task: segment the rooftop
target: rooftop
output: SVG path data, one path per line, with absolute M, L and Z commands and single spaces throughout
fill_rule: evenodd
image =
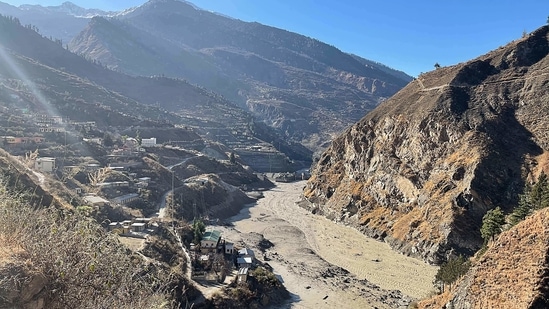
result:
M 202 241 L 209 241 L 218 242 L 221 237 L 221 232 L 217 230 L 212 230 L 214 231 L 206 231 L 203 236 L 202 239 Z
M 253 256 L 251 257 L 255 256 L 253 251 L 251 249 L 247 248 L 243 248 L 238 251 L 238 254 L 242 256 Z
M 237 259 L 237 264 L 252 264 L 252 257 L 240 257 L 238 258 Z
M 94 204 L 99 203 L 108 203 L 108 200 L 105 199 L 98 196 L 90 195 L 86 196 L 85 195 L 84 200 L 88 203 Z

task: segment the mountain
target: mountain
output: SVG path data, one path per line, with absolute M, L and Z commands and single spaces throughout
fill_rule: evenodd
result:
M 351 225 L 372 236 L 385 241 L 401 252 L 435 263 L 443 261 L 451 254 L 471 255 L 483 245 L 479 230 L 483 215 L 490 209 L 500 206 L 507 213 L 517 204 L 517 194 L 521 193 L 527 176 L 537 175 L 542 167 L 547 168 L 549 116 L 549 69 L 549 26 L 544 26 L 520 39 L 476 59 L 423 74 L 339 136 L 322 155 L 315 166 L 304 193 L 310 203 L 306 205 L 314 212 Z
M 17 18 L 25 25 L 32 25 L 36 27 L 43 36 L 61 40 L 63 43 L 67 43 L 83 29 L 84 29 L 92 16 L 114 16 L 116 12 L 107 12 L 95 9 L 85 9 L 70 2 L 65 2 L 58 6 L 22 5 L 18 7 L 10 5 L 6 3 L 0 2 L 0 14 L 7 16 L 12 16 Z
M 317 149 L 350 124 L 357 121 L 366 113 L 407 84 L 412 78 L 373 62 L 364 63 L 332 46 L 302 35 L 252 22 L 245 22 L 202 10 L 186 2 L 174 0 L 151 0 L 143 5 L 120 14 L 114 19 L 95 17 L 83 31 L 69 43 L 70 50 L 110 67 L 134 75 L 163 75 L 182 78 L 211 90 L 248 109 L 267 124 L 276 128 L 292 141 L 302 142 L 311 149 Z
M 493 242 L 485 253 L 480 257 L 452 291 L 447 295 L 443 295 L 421 303 L 420 308 L 478 308 L 548 308 L 549 287 L 547 280 L 549 265 L 548 245 L 549 241 L 549 231 L 547 224 L 549 217 L 549 209 L 543 209 L 526 218 L 523 222 L 503 233 Z
M 6 65 L 0 66 L 0 84 L 3 88 L 2 94 L 5 98 L 3 106 L 11 108 L 6 115 L 27 108 L 34 112 L 39 111 L 70 118 L 77 121 L 93 121 L 110 130 L 139 126 L 168 127 L 178 126 L 192 129 L 204 138 L 221 142 L 233 149 L 247 147 L 253 145 L 275 143 L 287 156 L 280 153 L 272 147 L 272 152 L 262 153 L 266 159 L 271 153 L 281 157 L 281 161 L 310 161 L 311 153 L 302 146 L 286 142 L 271 129 L 256 121 L 251 114 L 215 94 L 184 81 L 162 77 L 134 77 L 110 70 L 89 61 L 62 48 L 60 44 L 44 38 L 28 27 L 22 27 L 17 19 L 0 17 L 0 47 L 4 52 L 1 61 Z M 287 170 L 292 168 L 289 164 L 280 168 Z

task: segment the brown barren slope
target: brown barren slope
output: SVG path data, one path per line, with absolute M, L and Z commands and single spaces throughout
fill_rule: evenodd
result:
M 490 209 L 499 206 L 508 212 L 516 202 L 516 195 L 522 190 L 525 177 L 535 173 L 544 162 L 549 144 L 549 110 L 546 105 L 549 100 L 549 27 L 544 26 L 529 35 L 474 60 L 423 74 L 340 136 L 320 158 L 304 193 L 310 203 L 306 206 L 312 211 L 356 227 L 367 235 L 387 241 L 399 251 L 436 263 L 445 260 L 450 252 L 471 255 L 483 244 L 479 232 L 482 216 Z
M 450 296 L 451 302 L 445 301 L 448 308 L 549 308 L 548 298 L 549 252 L 549 208 L 537 212 L 513 228 L 501 234 L 484 255 L 480 258 L 452 292 Z M 419 304 L 421 308 L 440 308 L 445 304 L 432 299 Z

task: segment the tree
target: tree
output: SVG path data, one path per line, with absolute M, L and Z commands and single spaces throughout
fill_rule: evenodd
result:
M 229 159 L 231 164 L 235 164 L 236 162 L 235 153 L 233 152 L 235 151 L 231 152 L 230 157 Z
M 495 209 L 490 210 L 484 215 L 482 225 L 480 232 L 482 237 L 486 243 L 491 240 L 497 235 L 501 233 L 502 227 L 505 223 L 505 217 L 500 207 L 496 207 Z
M 108 133 L 104 133 L 103 138 L 103 142 L 106 147 L 112 147 L 114 146 L 114 142 L 112 136 Z
M 460 256 L 457 258 L 451 259 L 441 265 L 435 277 L 435 281 L 442 283 L 442 293 L 444 290 L 444 285 L 452 285 L 455 281 L 466 273 L 469 269 L 471 264 L 470 261 L 462 256 Z
M 199 244 L 202 239 L 203 236 L 205 231 L 205 224 L 200 220 L 195 220 L 193 223 L 193 234 L 194 236 L 193 241 L 195 244 Z
M 530 198 L 533 209 L 541 209 L 549 206 L 549 191 L 548 189 L 549 183 L 547 175 L 542 171 L 537 181 L 532 188 L 530 194 Z
M 441 66 L 438 62 L 434 64 L 435 69 L 439 69 Z
M 517 224 L 524 219 L 531 213 L 532 209 L 531 201 L 530 200 L 529 187 L 527 186 L 524 193 L 519 196 L 519 204 L 508 217 L 508 223 L 512 226 Z

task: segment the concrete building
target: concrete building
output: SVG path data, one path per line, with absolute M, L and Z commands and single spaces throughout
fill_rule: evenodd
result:
M 229 242 L 225 242 L 225 251 L 224 249 L 225 254 L 233 254 L 234 250 L 234 244 Z
M 237 282 L 238 284 L 242 284 L 246 283 L 249 271 L 249 268 L 247 267 L 243 267 L 245 268 L 240 268 L 237 275 Z
M 150 138 L 146 139 L 144 137 L 141 141 L 141 146 L 144 147 L 155 147 L 157 145 L 156 142 L 156 138 L 152 137 L 154 138 Z
M 37 158 L 35 162 L 35 169 L 42 172 L 52 172 L 55 168 L 55 158 L 49 157 L 43 157 L 41 158 Z
M 142 222 L 135 222 L 130 225 L 132 233 L 133 232 L 142 232 L 144 231 L 146 227 L 146 223 Z
M 84 201 L 86 202 L 92 206 L 103 206 L 107 204 L 108 202 L 107 200 L 98 196 L 94 195 L 86 195 L 88 196 L 84 196 Z
M 252 257 L 241 257 L 237 258 L 237 267 L 242 268 L 248 268 L 252 267 L 253 259 Z
M 244 249 L 240 249 L 238 252 L 239 257 L 249 257 L 253 258 L 255 257 L 255 253 L 251 249 L 247 248 L 242 248 Z
M 114 202 L 120 204 L 126 204 L 134 201 L 138 199 L 139 197 L 140 196 L 136 193 L 130 193 L 132 194 L 128 194 L 114 198 L 113 201 Z
M 201 240 L 201 250 L 204 251 L 215 251 L 221 239 L 221 232 L 217 230 L 214 230 L 210 231 L 206 231 L 203 236 Z

